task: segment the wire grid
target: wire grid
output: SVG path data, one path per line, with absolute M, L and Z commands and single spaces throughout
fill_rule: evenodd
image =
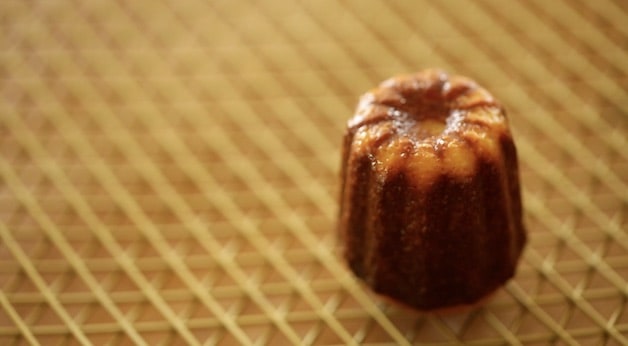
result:
M 0 96 L 0 344 L 90 345 L 370 344 L 609 344 L 628 344 L 628 212 L 628 142 L 628 5 L 621 1 L 475 1 L 462 3 L 455 1 L 275 1 L 10 1 L 0 1 Z M 508 108 L 519 151 L 526 218 L 530 240 L 516 277 L 482 307 L 456 315 L 410 312 L 380 300 L 353 279 L 334 252 L 340 137 L 359 95 L 388 76 L 433 66 L 470 76 L 492 91 Z

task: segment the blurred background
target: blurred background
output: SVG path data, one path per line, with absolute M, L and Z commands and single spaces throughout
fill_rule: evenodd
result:
M 628 39 L 628 2 L 617 0 L 445 1 L 169 1 L 0 1 L 0 345 L 99 345 L 369 344 L 565 344 L 616 345 L 628 343 Z M 349 274 L 334 252 L 341 137 L 359 95 L 390 76 L 429 67 L 438 67 L 476 79 L 506 105 L 519 151 L 526 219 L 530 240 L 516 277 L 480 308 L 453 316 L 409 312 L 375 298 Z

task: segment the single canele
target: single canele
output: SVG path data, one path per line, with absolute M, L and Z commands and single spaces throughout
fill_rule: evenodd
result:
M 391 78 L 361 97 L 355 114 L 348 122 L 343 144 L 341 173 L 342 177 L 339 229 L 343 255 L 351 271 L 377 293 L 419 310 L 431 310 L 473 304 L 497 289 L 513 276 L 526 241 L 526 234 L 523 224 L 517 156 L 504 108 L 490 93 L 468 78 L 449 75 L 441 70 L 431 69 L 412 74 Z

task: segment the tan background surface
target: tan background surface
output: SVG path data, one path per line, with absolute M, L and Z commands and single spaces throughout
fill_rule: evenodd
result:
M 0 1 L 0 345 L 149 344 L 153 345 L 312 344 L 449 344 L 457 341 L 475 344 L 620 344 L 628 342 L 628 91 L 628 3 L 624 1 L 239 1 Z M 471 77 L 487 87 L 507 106 L 519 149 L 526 217 L 531 239 L 516 277 L 483 307 L 462 315 L 412 314 L 374 298 L 351 278 L 334 253 L 340 137 L 359 95 L 388 76 L 434 66 Z

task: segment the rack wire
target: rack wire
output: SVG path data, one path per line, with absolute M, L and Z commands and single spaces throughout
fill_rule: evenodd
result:
M 89 345 L 366 344 L 608 344 L 628 344 L 628 151 L 628 5 L 621 1 L 442 1 L 170 1 L 71 1 L 0 1 L 0 344 Z M 483 306 L 457 315 L 409 312 L 376 298 L 351 276 L 334 251 L 340 138 L 358 96 L 388 76 L 435 66 L 476 79 L 506 104 L 519 149 L 526 221 L 530 240 L 516 276 Z

